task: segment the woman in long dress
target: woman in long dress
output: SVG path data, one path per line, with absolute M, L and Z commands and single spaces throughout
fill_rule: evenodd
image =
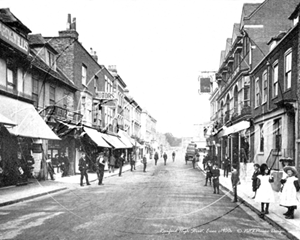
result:
M 256 193 L 255 200 L 257 202 L 261 202 L 261 214 L 262 218 L 265 214 L 269 214 L 269 204 L 274 202 L 275 201 L 274 194 L 272 187 L 270 183 L 274 181 L 273 177 L 270 174 L 270 170 L 266 164 L 262 164 L 260 167 L 260 173 L 257 177 L 257 186 L 258 188 Z

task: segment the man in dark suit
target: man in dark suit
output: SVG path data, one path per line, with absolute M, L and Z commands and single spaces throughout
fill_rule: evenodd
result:
M 86 153 L 84 152 L 82 152 L 82 156 L 79 160 L 79 170 L 81 174 L 80 182 L 80 186 L 83 186 L 83 180 L 85 176 L 86 182 L 87 183 L 85 184 L 90 185 L 88 178 L 87 170 L 88 166 L 87 160 L 86 157 Z
M 238 201 L 237 196 L 237 186 L 239 182 L 239 174 L 236 168 L 232 167 L 232 172 L 231 179 L 232 185 L 234 196 L 234 198 L 232 202 L 236 202 Z
M 103 185 L 103 181 L 104 173 L 105 164 L 107 159 L 107 156 L 105 159 L 104 154 L 105 153 L 101 152 L 99 153 L 98 154 L 98 155 L 96 159 L 96 167 L 98 179 L 98 185 Z

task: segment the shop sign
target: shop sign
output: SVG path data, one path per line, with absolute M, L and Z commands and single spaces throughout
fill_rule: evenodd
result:
M 199 77 L 200 85 L 200 93 L 210 93 L 211 87 L 211 81 L 210 83 L 211 79 L 209 78 L 207 78 Z
M 116 94 L 114 93 L 101 91 L 97 91 L 97 98 L 101 100 L 113 100 L 117 99 Z
M 28 52 L 28 41 L 24 38 L 22 37 L 14 31 L 2 23 L 0 21 L 0 38 L 6 42 L 12 45 L 23 52 L 27 54 Z

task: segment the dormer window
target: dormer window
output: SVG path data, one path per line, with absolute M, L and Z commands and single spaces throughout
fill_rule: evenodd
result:
M 49 67 L 53 70 L 56 70 L 55 56 L 54 55 L 51 51 L 47 50 L 46 51 L 46 62 Z
M 299 16 L 293 19 L 293 25 L 296 26 L 298 24 L 299 20 Z

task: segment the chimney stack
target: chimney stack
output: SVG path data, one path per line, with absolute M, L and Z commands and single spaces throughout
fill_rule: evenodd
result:
M 71 14 L 68 14 L 68 16 L 66 30 L 62 31 L 59 31 L 59 36 L 62 37 L 69 37 L 74 38 L 78 40 L 78 36 L 79 36 L 78 32 L 76 30 L 76 18 L 73 18 L 73 20 L 71 23 Z

